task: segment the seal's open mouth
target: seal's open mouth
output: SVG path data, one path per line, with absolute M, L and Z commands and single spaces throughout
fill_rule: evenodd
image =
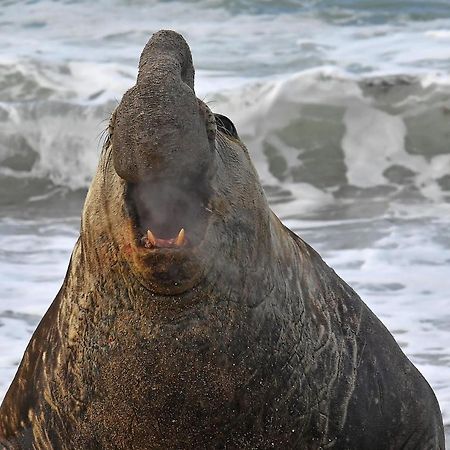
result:
M 208 189 L 201 184 L 180 187 L 163 182 L 128 183 L 127 196 L 127 202 L 128 212 L 134 223 L 137 245 L 144 248 L 152 250 L 166 248 L 177 249 L 197 246 L 203 239 L 211 210 L 208 204 L 209 198 Z

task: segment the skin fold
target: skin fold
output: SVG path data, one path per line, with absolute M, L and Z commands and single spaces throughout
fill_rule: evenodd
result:
M 304 241 L 287 229 L 271 211 L 247 151 L 233 127 L 225 117 L 214 114 L 194 94 L 194 70 L 189 47 L 181 36 L 171 31 L 160 31 L 151 38 L 141 56 L 137 83 L 126 94 L 112 116 L 107 139 L 82 214 L 81 229 L 62 288 L 33 335 L 0 410 L 0 447 L 10 449 L 347 449 L 445 449 L 440 409 L 430 386 L 403 353 L 391 335 L 357 295 Z M 175 248 L 174 237 L 182 225 L 186 231 L 186 243 Z M 151 226 L 161 245 L 157 248 L 145 231 Z

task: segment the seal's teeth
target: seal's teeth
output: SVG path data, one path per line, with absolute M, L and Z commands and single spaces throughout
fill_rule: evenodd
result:
M 153 234 L 150 230 L 147 230 L 147 242 L 153 246 L 157 245 L 156 244 L 156 240 Z
M 185 232 L 184 228 L 182 228 L 179 233 L 176 239 L 175 244 L 177 246 L 183 246 L 185 242 Z

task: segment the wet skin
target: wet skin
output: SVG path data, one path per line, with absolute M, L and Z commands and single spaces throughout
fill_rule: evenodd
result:
M 0 410 L 0 441 L 5 448 L 34 449 L 270 449 L 443 449 L 443 426 L 438 404 L 429 385 L 402 352 L 390 334 L 354 291 L 329 268 L 315 251 L 283 225 L 271 211 L 245 147 L 229 119 L 212 113 L 194 94 L 194 72 L 189 48 L 180 35 L 164 30 L 152 36 L 141 57 L 137 82 L 125 95 L 111 118 L 108 137 L 84 207 L 80 232 L 62 288 L 33 335 Z

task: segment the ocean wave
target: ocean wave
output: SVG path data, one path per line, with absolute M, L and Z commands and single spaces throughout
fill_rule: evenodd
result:
M 209 93 L 205 98 L 214 111 L 226 114 L 234 121 L 251 154 L 265 184 L 289 187 L 304 183 L 335 197 L 358 196 L 395 196 L 413 194 L 432 199 L 437 199 L 448 196 L 450 189 L 450 151 L 449 145 L 450 85 L 445 77 L 390 76 L 365 78 L 352 77 L 334 68 L 323 68 L 251 83 L 233 90 Z M 87 186 L 95 170 L 101 145 L 99 136 L 117 102 L 113 100 L 84 102 L 50 100 L 0 103 L 0 176 L 46 178 L 55 184 L 75 189 Z
M 75 189 L 88 185 L 95 170 L 101 145 L 101 130 L 107 127 L 110 114 L 117 103 L 110 101 L 100 104 L 88 105 L 51 101 L 39 102 L 0 103 L 0 175 L 14 177 L 47 178 L 56 185 L 63 185 Z
M 218 103 L 212 103 L 238 122 L 241 135 L 248 144 L 263 178 L 276 183 L 307 183 L 337 196 L 372 195 L 400 195 L 411 192 L 433 200 L 447 195 L 450 188 L 450 150 L 449 146 L 450 92 L 447 78 L 442 77 L 430 82 L 429 77 L 395 76 L 371 78 L 350 78 L 332 68 L 302 72 L 276 81 L 249 86 L 239 92 L 217 96 Z

